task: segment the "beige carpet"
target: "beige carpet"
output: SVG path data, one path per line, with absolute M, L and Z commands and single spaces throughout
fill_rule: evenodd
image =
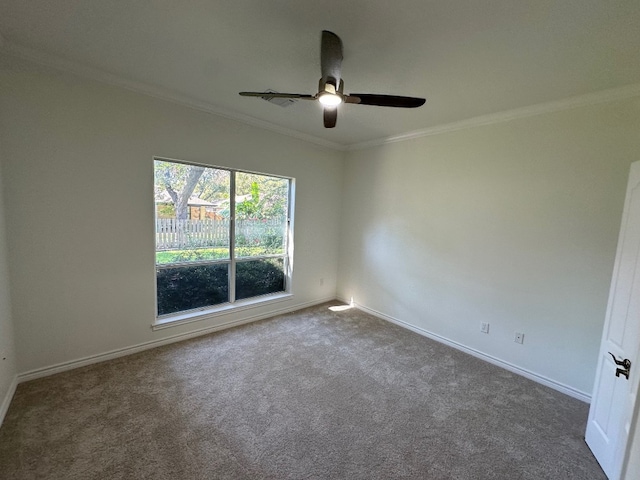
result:
M 583 440 L 588 405 L 499 368 L 353 309 L 335 313 L 325 304 L 313 308 L 19 385 L 0 433 L 0 476 L 4 479 L 533 479 L 605 479 Z

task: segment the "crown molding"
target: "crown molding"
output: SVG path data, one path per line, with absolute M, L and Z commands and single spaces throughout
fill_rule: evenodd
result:
M 507 122 L 519 119 L 582 107 L 627 99 L 640 96 L 640 83 L 625 86 L 567 98 L 492 114 L 484 115 L 456 122 L 434 126 L 394 136 L 349 145 L 346 150 L 350 151 L 365 149 L 408 140 L 482 126 Z
M 345 151 L 347 146 L 322 139 L 318 137 L 277 125 L 246 115 L 224 109 L 213 104 L 184 95 L 168 89 L 137 81 L 129 80 L 117 75 L 58 56 L 6 41 L 0 36 L 0 49 L 10 55 L 44 66 L 71 73 L 75 75 L 122 88 L 206 113 L 287 136 L 331 150 Z
M 433 126 L 393 136 L 345 145 L 333 142 L 295 130 L 279 126 L 257 118 L 222 108 L 210 103 L 192 98 L 174 91 L 142 82 L 129 80 L 114 74 L 51 54 L 10 42 L 0 34 L 0 51 L 45 66 L 139 93 L 213 115 L 290 137 L 334 151 L 354 151 L 430 136 L 499 123 L 571 109 L 632 98 L 640 95 L 640 83 L 615 88 L 534 105 L 471 118 L 455 122 Z

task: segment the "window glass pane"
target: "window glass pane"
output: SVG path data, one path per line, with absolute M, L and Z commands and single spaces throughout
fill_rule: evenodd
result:
M 156 269 L 157 277 L 157 295 L 158 315 L 162 315 L 229 302 L 228 289 L 228 277 L 229 263 L 220 264 L 186 265 L 171 267 L 161 267 Z
M 154 174 L 157 306 L 159 317 L 185 311 L 202 309 L 247 298 L 285 291 L 288 282 L 284 267 L 288 264 L 289 196 L 291 180 L 262 174 L 257 174 L 158 159 L 154 161 Z M 231 215 L 231 199 L 235 199 L 234 220 Z M 235 290 L 231 284 L 231 279 L 235 279 Z M 229 243 L 231 236 L 235 238 L 234 244 Z
M 236 299 L 242 299 L 262 295 L 284 291 L 285 287 L 284 262 L 284 258 L 271 258 L 258 260 L 244 261 L 236 263 Z
M 224 214 L 225 208 L 228 212 L 230 192 L 230 171 L 220 169 L 155 160 L 155 180 L 154 189 L 156 212 L 156 263 L 160 264 L 222 259 L 229 259 L 229 225 L 228 214 Z
M 236 172 L 236 204 L 235 251 L 236 257 L 250 257 L 271 254 L 285 254 L 286 240 L 289 180 L 270 176 Z

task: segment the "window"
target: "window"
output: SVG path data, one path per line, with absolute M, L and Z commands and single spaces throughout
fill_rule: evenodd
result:
M 292 180 L 287 178 L 159 159 L 154 159 L 155 184 L 157 317 L 166 318 L 187 312 L 209 311 L 247 301 L 255 297 L 272 296 L 290 291 L 290 212 Z

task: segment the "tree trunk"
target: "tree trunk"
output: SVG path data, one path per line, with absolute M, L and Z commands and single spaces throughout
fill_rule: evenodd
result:
M 174 203 L 177 222 L 177 242 L 181 248 L 188 247 L 188 239 L 185 234 L 184 229 L 184 221 L 189 218 L 188 203 L 190 198 L 200 178 L 204 171 L 204 167 L 191 166 L 188 171 L 186 181 L 184 186 L 180 192 L 176 192 L 171 185 L 170 179 L 168 173 L 165 179 L 165 188 Z
M 176 192 L 172 187 L 168 181 L 165 181 L 165 188 L 170 196 L 174 204 L 176 213 L 176 219 L 181 220 L 185 220 L 189 218 L 188 205 L 189 200 L 200 178 L 204 171 L 204 167 L 195 166 L 191 166 L 187 175 L 185 185 L 180 192 Z

